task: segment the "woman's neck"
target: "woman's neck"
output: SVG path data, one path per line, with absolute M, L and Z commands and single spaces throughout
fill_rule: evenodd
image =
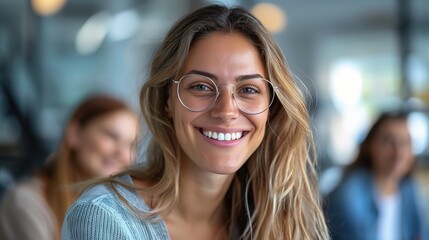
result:
M 224 221 L 225 212 L 224 199 L 227 192 L 231 184 L 233 177 L 232 175 L 220 175 L 211 173 L 197 174 L 182 172 L 179 184 L 180 199 L 173 211 L 178 216 L 185 221 L 213 223 Z
M 181 167 L 181 176 L 179 182 L 179 200 L 171 212 L 164 218 L 170 235 L 172 239 L 227 239 L 228 232 L 227 219 L 227 214 L 225 210 L 224 199 L 232 181 L 234 175 L 224 175 L 191 171 L 185 167 Z
M 375 182 L 380 195 L 383 196 L 390 196 L 394 195 L 397 191 L 399 184 L 399 180 L 396 179 L 396 178 L 381 176 L 375 176 Z

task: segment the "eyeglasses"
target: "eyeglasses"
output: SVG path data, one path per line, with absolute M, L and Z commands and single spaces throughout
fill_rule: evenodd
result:
M 221 92 L 219 91 L 220 85 L 216 85 L 212 79 L 206 76 L 194 73 L 185 75 L 178 81 L 173 81 L 177 86 L 177 93 L 179 100 L 184 107 L 193 112 L 200 112 L 205 111 L 214 106 Z M 253 115 L 259 114 L 267 110 L 273 102 L 275 95 L 274 89 L 277 88 L 269 81 L 262 78 L 252 78 L 238 81 L 236 84 L 226 84 L 234 86 L 233 87 L 232 97 L 236 105 L 242 112 Z

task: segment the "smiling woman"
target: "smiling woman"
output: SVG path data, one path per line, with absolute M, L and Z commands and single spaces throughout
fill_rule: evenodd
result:
M 169 32 L 153 58 L 149 77 L 142 86 L 140 98 L 141 108 L 151 136 L 147 152 L 147 164 L 99 181 L 88 189 L 69 209 L 63 224 L 62 239 L 273 239 L 329 239 L 328 233 L 320 207 L 316 180 L 315 161 L 310 155 L 313 143 L 306 106 L 297 85 L 287 67 L 282 52 L 269 33 L 257 19 L 247 11 L 239 7 L 229 8 L 218 5 L 210 5 L 194 11 L 177 22 Z
M 0 208 L 0 239 L 21 240 L 51 240 L 60 239 L 60 227 L 67 209 L 76 198 L 78 193 L 65 188 L 69 185 L 92 178 L 106 176 L 120 171 L 131 164 L 138 123 L 136 115 L 131 109 L 122 102 L 109 96 L 94 96 L 80 103 L 72 115 L 67 126 L 58 151 L 49 158 L 46 166 L 29 179 L 19 183 L 16 187 L 6 194 Z

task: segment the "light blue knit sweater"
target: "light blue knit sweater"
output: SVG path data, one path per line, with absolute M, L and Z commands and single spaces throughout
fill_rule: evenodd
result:
M 159 218 L 148 220 L 143 220 L 134 214 L 117 196 L 110 188 L 100 184 L 85 192 L 68 210 L 65 217 L 62 228 L 62 240 L 95 240 L 99 239 L 108 240 L 144 240 L 148 239 L 165 240 L 169 239 L 169 237 L 166 226 L 163 220 Z M 146 212 L 150 209 L 136 192 L 128 190 L 122 187 L 118 187 L 119 191 L 124 198 L 128 200 L 131 205 L 139 210 Z M 128 176 L 121 179 L 131 183 L 131 178 Z

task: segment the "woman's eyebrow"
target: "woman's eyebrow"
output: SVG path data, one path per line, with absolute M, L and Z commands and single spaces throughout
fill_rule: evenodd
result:
M 185 74 L 197 74 L 205 76 L 213 80 L 218 80 L 218 78 L 216 77 L 217 76 L 211 73 L 199 70 L 190 70 L 190 71 Z
M 197 74 L 205 76 L 213 80 L 218 80 L 218 77 L 215 75 L 211 73 L 205 71 L 197 70 L 191 70 L 185 74 Z M 256 74 L 249 74 L 238 76 L 236 79 L 236 81 L 240 81 L 245 80 L 257 78 L 265 78 L 260 74 L 254 73 Z
M 256 74 L 251 74 L 239 76 L 237 79 L 237 81 L 252 79 L 257 78 L 265 78 L 260 74 L 254 73 Z

